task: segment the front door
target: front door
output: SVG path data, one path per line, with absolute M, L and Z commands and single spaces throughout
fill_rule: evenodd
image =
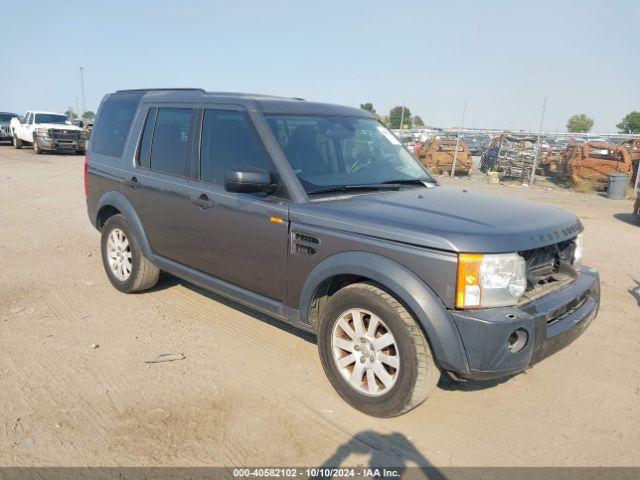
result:
M 268 157 L 246 113 L 239 109 L 225 109 L 205 109 L 203 113 L 199 153 L 200 158 L 197 178 L 188 182 L 188 195 L 191 202 L 190 215 L 190 238 L 192 246 L 189 252 L 188 264 L 194 268 L 250 291 L 277 301 L 283 301 L 286 293 L 285 279 L 288 236 L 288 211 L 286 200 L 281 199 L 281 191 L 272 195 L 232 193 L 225 190 L 224 180 L 227 170 L 236 167 L 255 167 L 275 173 Z

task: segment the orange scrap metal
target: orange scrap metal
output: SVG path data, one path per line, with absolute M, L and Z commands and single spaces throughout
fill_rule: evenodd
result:
M 437 174 L 450 173 L 456 149 L 456 139 L 434 139 L 416 149 L 416 156 L 430 171 Z M 465 141 L 460 138 L 458 146 L 458 153 L 456 159 L 456 163 L 455 172 L 468 174 L 471 169 L 472 161 L 470 152 Z
M 608 175 L 615 173 L 624 173 L 631 177 L 632 167 L 631 158 L 626 148 L 618 145 L 613 145 L 601 142 L 589 142 L 587 143 L 570 145 L 565 152 L 566 169 L 571 178 L 574 183 L 578 183 L 582 180 L 587 180 L 593 182 L 596 187 L 605 189 Z
M 634 138 L 621 141 L 619 145 L 625 148 L 629 154 L 631 158 L 632 166 L 632 182 L 635 182 L 636 177 L 640 163 L 640 138 Z

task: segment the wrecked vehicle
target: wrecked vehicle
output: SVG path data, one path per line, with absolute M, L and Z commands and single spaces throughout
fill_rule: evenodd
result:
M 472 164 L 471 154 L 466 142 L 461 139 L 458 141 L 454 138 L 435 138 L 421 147 L 416 153 L 417 158 L 434 174 L 450 174 L 455 156 L 456 163 L 455 168 L 455 174 L 469 174 Z M 456 149 L 456 143 L 458 143 L 457 150 L 457 156 L 455 155 Z
M 632 169 L 631 182 L 634 183 L 638 173 L 638 169 L 640 162 L 640 138 L 634 138 L 630 139 L 623 140 L 618 144 L 624 147 L 627 151 L 630 157 L 632 164 Z
M 541 150 L 538 165 L 542 170 L 546 176 L 554 175 L 562 170 L 564 159 L 564 152 L 567 148 L 561 148 L 550 146 L 541 148 Z
M 535 159 L 537 137 L 522 137 L 514 135 L 505 134 L 501 134 L 492 138 L 491 142 L 484 152 L 481 158 L 481 169 L 483 172 L 494 171 L 500 173 L 500 177 L 529 179 Z
M 11 118 L 10 125 L 14 148 L 20 149 L 25 145 L 32 145 L 35 153 L 40 154 L 44 152 L 66 152 L 84 154 L 86 146 L 86 135 L 80 127 L 73 125 L 68 116 L 62 113 L 35 111 L 27 111 L 24 116 Z
M 570 145 L 565 152 L 565 171 L 575 185 L 583 181 L 590 181 L 595 188 L 603 190 L 607 187 L 608 175 L 615 173 L 623 173 L 629 175 L 631 180 L 632 166 L 631 158 L 626 148 L 622 146 L 599 142 L 586 142 L 588 143 Z
M 11 119 L 17 116 L 16 114 L 8 112 L 0 112 L 0 142 L 11 141 L 12 139 L 10 124 Z
M 564 164 L 566 160 L 564 154 L 569 144 L 569 142 L 565 140 L 560 140 L 551 138 L 547 138 L 544 145 L 542 146 L 538 163 L 539 168 L 541 169 L 545 176 L 555 176 L 562 175 L 565 170 Z

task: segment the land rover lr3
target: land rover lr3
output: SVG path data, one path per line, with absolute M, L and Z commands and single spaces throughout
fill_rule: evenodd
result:
M 436 386 L 442 371 L 459 380 L 491 379 L 519 373 L 570 343 L 585 330 L 597 314 L 600 294 L 598 272 L 582 266 L 581 221 L 562 209 L 439 186 L 429 172 L 414 159 L 387 128 L 364 110 L 271 96 L 207 92 L 197 89 L 125 90 L 105 96 L 99 109 L 85 165 L 85 191 L 90 220 L 101 233 L 102 260 L 110 282 L 121 292 L 137 292 L 154 287 L 162 270 L 268 314 L 291 325 L 316 334 L 321 363 L 335 389 L 348 403 L 368 414 L 384 417 L 398 415 L 422 403 Z

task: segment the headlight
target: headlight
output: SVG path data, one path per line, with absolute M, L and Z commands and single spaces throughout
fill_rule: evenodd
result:
M 49 130 L 45 128 L 38 128 L 35 130 L 37 135 L 44 136 L 48 136 L 49 132 Z
M 493 307 L 515 305 L 524 293 L 527 285 L 526 274 L 526 264 L 524 258 L 515 253 L 507 254 L 460 254 L 459 256 L 456 298 L 456 307 L 461 308 Z
M 575 239 L 575 247 L 573 255 L 572 263 L 573 267 L 578 274 L 581 269 L 582 265 L 583 251 L 583 238 L 581 232 Z

